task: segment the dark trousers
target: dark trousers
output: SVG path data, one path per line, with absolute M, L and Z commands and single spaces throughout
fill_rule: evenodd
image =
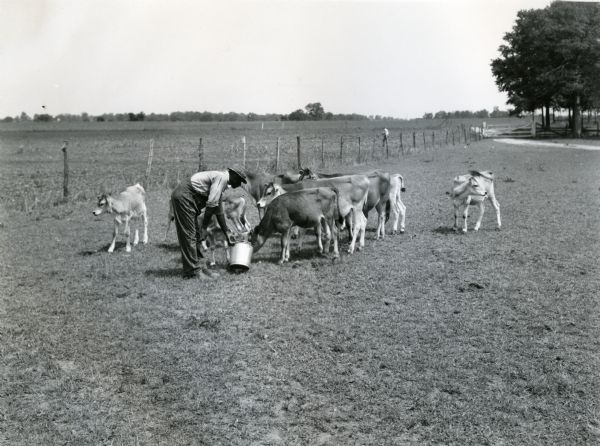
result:
M 205 260 L 199 260 L 203 257 L 200 250 L 200 230 L 197 218 L 200 214 L 201 210 L 205 207 L 207 198 L 194 191 L 190 180 L 182 183 L 175 188 L 171 197 L 175 225 L 182 256 L 183 272 L 184 277 L 190 277 L 196 275 L 199 269 L 205 267 Z

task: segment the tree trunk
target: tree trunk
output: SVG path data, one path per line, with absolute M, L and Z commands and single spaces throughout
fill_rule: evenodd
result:
M 581 124 L 581 117 L 580 100 L 580 96 L 576 94 L 576 99 L 575 104 L 573 108 L 573 132 L 575 138 L 580 138 L 582 133 Z
M 550 130 L 550 107 L 551 106 L 547 105 L 545 107 L 546 116 L 545 114 L 545 126 L 546 130 Z

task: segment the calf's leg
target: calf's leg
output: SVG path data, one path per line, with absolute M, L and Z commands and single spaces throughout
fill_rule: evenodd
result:
M 481 200 L 483 201 L 478 202 L 479 212 L 478 218 L 474 227 L 474 231 L 478 231 L 481 225 L 485 209 L 484 202 L 485 204 L 485 200 Z
M 148 219 L 146 210 L 144 210 L 141 217 L 142 219 L 144 233 L 143 231 L 142 243 L 147 245 L 148 241 Z
M 118 230 L 119 224 L 116 220 L 114 223 L 113 236 L 111 243 L 108 249 L 108 252 L 111 253 L 113 252 L 115 248 L 116 240 L 118 234 Z
M 490 198 L 491 203 L 495 210 L 497 219 L 497 229 L 501 229 L 501 221 L 500 210 L 500 206 L 494 195 L 491 195 Z

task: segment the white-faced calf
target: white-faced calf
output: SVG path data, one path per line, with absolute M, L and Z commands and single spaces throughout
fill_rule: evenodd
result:
M 478 231 L 481 225 L 484 212 L 484 206 L 486 198 L 489 198 L 496 212 L 497 222 L 497 230 L 501 228 L 500 206 L 495 196 L 494 187 L 494 176 L 492 172 L 488 171 L 469 171 L 469 174 L 461 175 L 454 178 L 453 187 L 451 195 L 454 207 L 454 230 L 458 231 L 458 215 L 461 206 L 464 206 L 462 231 L 467 233 L 467 224 L 469 205 L 479 205 L 479 215 L 476 223 L 474 227 L 474 231 Z
M 139 183 L 128 188 L 114 197 L 109 194 L 103 194 L 98 197 L 97 208 L 92 212 L 96 217 L 104 212 L 115 214 L 114 221 L 113 237 L 107 252 L 112 253 L 114 250 L 119 229 L 119 226 L 124 225 L 123 232 L 126 237 L 126 251 L 131 252 L 130 235 L 130 221 L 141 219 L 143 224 L 143 236 L 142 241 L 145 245 L 148 241 L 148 224 L 147 211 L 145 201 L 145 191 Z M 136 226 L 133 245 L 137 245 L 139 241 L 139 234 L 138 229 Z

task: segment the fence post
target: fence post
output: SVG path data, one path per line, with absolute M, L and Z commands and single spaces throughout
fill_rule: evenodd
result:
M 401 153 L 403 157 L 404 156 L 403 139 L 403 135 L 401 131 L 400 134 L 400 153 Z
M 321 137 L 321 166 L 324 167 L 325 165 L 324 147 L 324 137 Z
M 416 134 L 413 130 L 413 135 L 412 133 L 413 139 L 413 149 L 416 150 Z
M 374 136 L 372 141 L 371 158 L 373 161 L 375 158 L 375 149 L 376 137 Z
M 433 131 L 432 134 L 432 149 L 435 149 L 435 131 Z
M 344 141 L 343 134 L 340 138 L 340 162 L 342 165 L 343 161 L 343 151 Z
M 203 140 L 200 136 L 199 140 L 198 151 L 199 162 L 198 167 L 198 171 L 202 171 L 206 169 L 204 158 Z
M 464 139 L 465 145 L 467 144 L 467 138 L 466 127 L 463 123 L 462 126 L 462 127 Z
M 301 143 L 300 136 L 297 136 L 297 165 L 298 169 L 301 169 Z
M 68 162 L 68 158 L 67 151 L 68 141 L 64 141 L 63 145 L 61 149 L 64 155 L 64 161 L 63 184 L 63 199 L 67 199 L 69 195 L 68 184 L 69 175 Z
M 280 159 L 280 137 L 277 137 L 276 148 L 276 162 L 275 171 L 277 172 L 279 171 Z
M 153 158 L 154 143 L 154 139 L 152 139 L 150 148 L 148 156 L 147 166 L 145 178 L 145 187 L 149 189 L 149 182 L 151 169 Z
M 361 161 L 361 136 L 358 136 L 358 162 L 360 165 Z
M 447 128 L 446 130 L 446 134 L 445 143 L 446 147 L 448 144 L 448 140 L 449 132 Z
M 423 133 L 423 137 L 424 147 L 424 151 L 426 151 L 426 135 L 424 130 Z
M 455 146 L 455 133 L 453 128 L 452 133 L 452 145 Z
M 246 144 L 246 137 L 244 136 L 242 136 L 243 154 L 243 167 L 245 170 L 246 166 L 246 153 L 247 149 Z

